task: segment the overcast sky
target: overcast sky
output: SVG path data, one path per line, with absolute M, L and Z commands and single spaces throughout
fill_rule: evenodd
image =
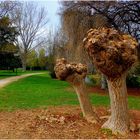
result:
M 59 15 L 58 14 L 60 5 L 58 1 L 59 0 L 51 0 L 53 1 L 49 0 L 45 0 L 47 1 L 38 1 L 38 2 L 41 6 L 45 6 L 47 10 L 48 14 L 49 22 L 48 21 L 48 26 L 52 28 L 57 28 L 57 26 L 58 26 L 60 22 Z
M 51 32 L 53 32 L 57 30 L 60 24 L 60 18 L 58 14 L 60 7 L 60 3 L 59 1 L 61 0 L 17 0 L 20 1 L 25 2 L 29 2 L 29 1 L 33 3 L 35 3 L 33 2 L 37 3 L 38 6 L 46 8 L 48 20 L 48 22 L 46 26 L 47 26 L 47 31 L 45 28 L 46 31 L 42 33 L 42 37 L 43 36 L 45 35 L 45 37 L 47 33 L 51 30 Z M 45 30 L 43 29 L 42 28 L 40 32 L 42 32 L 42 30 Z

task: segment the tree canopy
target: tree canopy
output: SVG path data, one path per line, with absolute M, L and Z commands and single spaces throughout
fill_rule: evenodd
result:
M 61 13 L 63 18 L 65 22 L 64 27 L 66 26 L 68 28 L 65 28 L 68 33 L 71 34 L 70 39 L 75 39 L 76 43 L 74 41 L 74 47 L 79 41 L 79 39 L 81 36 L 80 43 L 83 36 L 90 28 L 107 27 L 113 27 L 116 29 L 129 34 L 134 37 L 135 37 L 138 42 L 140 42 L 140 31 L 139 33 L 140 27 L 140 2 L 138 1 L 76 1 L 78 2 L 72 1 L 63 1 L 62 4 Z M 81 24 L 84 30 L 83 31 L 81 27 L 80 29 Z M 138 52 L 140 48 L 138 46 Z
M 0 49 L 2 49 L 4 47 L 8 46 L 14 48 L 13 45 L 14 47 L 14 42 L 18 34 L 18 33 L 15 27 L 11 25 L 13 24 L 12 23 L 8 17 L 6 16 L 7 17 L 2 17 L 0 20 Z

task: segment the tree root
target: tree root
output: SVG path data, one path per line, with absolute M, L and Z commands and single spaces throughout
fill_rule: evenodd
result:
M 128 125 L 126 125 L 120 121 L 116 121 L 118 122 L 114 121 L 111 117 L 102 125 L 102 128 L 111 130 L 112 132 L 112 134 L 118 135 L 119 134 L 123 136 L 127 135 L 129 131 L 129 128 L 126 126 Z

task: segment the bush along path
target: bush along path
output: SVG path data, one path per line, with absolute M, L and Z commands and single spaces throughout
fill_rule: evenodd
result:
M 7 78 L 0 80 L 0 88 L 2 88 L 11 83 L 20 79 L 28 77 L 33 75 L 44 74 L 42 73 L 31 73 L 29 74 L 22 75 L 20 76 L 16 76 L 8 78 Z

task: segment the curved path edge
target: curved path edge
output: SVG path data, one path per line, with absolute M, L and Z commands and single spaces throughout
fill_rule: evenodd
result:
M 0 81 L 0 88 L 2 88 L 15 81 L 19 81 L 17 80 L 22 79 L 33 75 L 44 74 L 42 73 L 29 73 L 31 74 L 26 74 L 18 76 L 14 76 L 9 78 L 5 78 L 1 80 Z

